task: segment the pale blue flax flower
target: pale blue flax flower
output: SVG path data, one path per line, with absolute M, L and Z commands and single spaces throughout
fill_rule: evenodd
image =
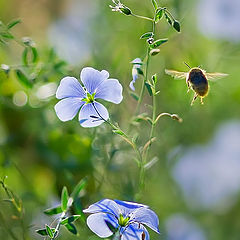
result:
M 105 70 L 99 71 L 94 69 L 90 67 L 86 67 L 82 69 L 80 76 L 83 86 L 75 77 L 64 77 L 61 81 L 59 86 L 56 92 L 56 98 L 61 100 L 55 106 L 55 110 L 58 117 L 61 121 L 68 121 L 73 119 L 80 110 L 79 117 L 79 121 L 82 127 L 94 127 L 98 126 L 109 119 L 109 115 L 107 109 L 100 103 L 95 100 L 97 99 L 101 99 L 118 104 L 123 100 L 122 91 L 122 86 L 117 79 L 109 79 L 109 73 Z
M 133 64 L 132 73 L 132 78 L 133 78 L 129 85 L 130 89 L 134 91 L 135 91 L 135 89 L 134 85 L 138 77 L 138 74 L 142 74 L 143 76 L 143 73 L 141 69 L 142 65 L 143 64 L 141 59 L 139 58 L 134 59 L 131 63 Z
M 85 213 L 92 213 L 87 219 L 87 224 L 90 229 L 97 235 L 102 238 L 107 238 L 115 233 L 119 233 L 119 240 L 150 240 L 149 234 L 145 226 L 146 226 L 158 233 L 160 233 L 158 228 L 159 222 L 157 215 L 151 210 L 148 206 L 136 203 L 117 200 L 104 199 L 91 205 L 86 209 L 82 211 Z

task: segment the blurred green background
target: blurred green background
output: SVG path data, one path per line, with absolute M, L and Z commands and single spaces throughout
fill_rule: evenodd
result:
M 85 66 L 108 70 L 111 77 L 119 79 L 124 88 L 124 101 L 119 105 L 104 103 L 108 108 L 112 119 L 120 124 L 123 129 L 127 128 L 137 103 L 130 95 L 129 83 L 131 79 L 131 61 L 137 57 L 144 58 L 147 46 L 145 41 L 139 39 L 142 34 L 151 30 L 151 23 L 140 19 L 113 12 L 109 8 L 110 0 L 0 0 L 0 19 L 4 24 L 14 19 L 21 19 L 22 23 L 13 28 L 12 33 L 20 39 L 28 35 L 35 41 L 39 56 L 38 68 L 28 74 L 36 74 L 34 87 L 29 89 L 19 83 L 13 70 L 8 75 L 0 71 L 0 177 L 9 176 L 5 181 L 7 185 L 22 201 L 24 209 L 23 224 L 9 202 L 3 201 L 7 197 L 2 187 L 0 191 L 0 239 L 12 239 L 9 229 L 20 239 L 41 239 L 34 231 L 52 220 L 44 215 L 43 210 L 59 203 L 61 190 L 65 184 L 70 191 L 82 177 L 88 177 L 88 185 L 81 197 L 81 202 L 84 207 L 103 198 L 134 200 L 138 183 L 138 171 L 132 150 L 111 133 L 111 129 L 106 124 L 94 129 L 85 129 L 80 126 L 77 119 L 63 124 L 56 116 L 53 108 L 57 101 L 54 96 L 56 88 L 63 76 L 70 75 L 79 78 L 80 70 Z M 161 236 L 151 233 L 152 239 L 187 240 L 206 240 L 239 239 L 240 189 L 240 66 L 240 5 L 238 0 L 182 0 L 159 1 L 161 6 L 166 6 L 181 23 L 182 31 L 179 35 L 163 20 L 157 26 L 156 33 L 159 38 L 169 38 L 169 42 L 161 47 L 160 54 L 151 58 L 150 65 L 150 74 L 157 73 L 159 93 L 157 101 L 157 113 L 165 112 L 176 113 L 184 119 L 182 124 L 167 118 L 160 119 L 155 132 L 157 139 L 151 147 L 151 158 L 158 157 L 158 162 L 147 171 L 145 189 L 141 202 L 150 206 L 159 215 Z M 183 71 L 189 71 L 183 62 L 187 62 L 191 67 L 200 66 L 209 72 L 222 72 L 230 74 L 227 78 L 210 83 L 210 91 L 202 106 L 198 100 L 190 107 L 193 92 L 187 94 L 187 87 L 184 81 L 177 81 L 164 74 L 165 68 Z M 0 44 L 0 62 L 20 69 L 23 48 L 13 41 L 9 41 L 6 45 Z M 150 0 L 127 0 L 123 2 L 135 13 L 150 17 L 154 15 Z M 79 221 L 78 226 L 79 236 L 71 235 L 62 229 L 60 239 L 99 239 Z M 131 135 L 139 135 L 139 143 L 144 144 L 150 127 L 147 123 L 142 122 L 131 127 Z M 152 102 L 146 91 L 142 112 L 152 113 L 146 105 Z M 140 91 L 140 81 L 136 82 L 136 92 Z M 21 236 L 24 228 L 25 236 Z

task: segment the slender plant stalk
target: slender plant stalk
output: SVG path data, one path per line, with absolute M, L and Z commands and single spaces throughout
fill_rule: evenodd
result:
M 60 229 L 61 223 L 61 222 L 65 216 L 66 214 L 66 212 L 63 212 L 60 217 L 58 222 L 56 226 L 53 238 L 50 238 L 53 240 L 57 237 Z
M 149 149 L 151 145 L 151 141 L 153 137 L 154 133 L 155 122 L 156 116 L 156 100 L 155 89 L 154 90 L 153 88 L 152 103 L 152 124 L 149 137 L 150 145 L 149 143 L 146 149 L 146 152 L 144 156 L 142 156 L 140 164 L 139 184 L 139 192 L 141 193 L 144 187 L 145 175 L 145 169 L 144 167 L 147 161 Z M 137 114 L 139 113 L 139 109 L 142 101 L 145 87 L 145 82 L 149 81 L 148 80 L 149 65 L 150 59 L 150 48 L 148 45 L 147 56 L 147 60 L 146 64 L 145 77 L 143 82 L 141 91 L 137 108 Z M 153 35 L 154 37 L 155 33 L 155 21 L 153 21 L 152 29 Z M 154 89 L 155 87 L 155 85 L 154 84 Z
M 140 93 L 137 106 L 136 109 L 135 115 L 138 115 L 140 111 L 141 103 L 142 103 L 145 89 L 145 83 L 147 82 L 149 69 L 150 53 L 150 47 L 148 46 L 147 50 L 146 61 L 145 74 L 144 79 L 143 79 Z
M 132 16 L 146 20 L 153 22 L 154 20 L 151 18 L 139 15 L 135 14 L 132 13 L 131 16 Z

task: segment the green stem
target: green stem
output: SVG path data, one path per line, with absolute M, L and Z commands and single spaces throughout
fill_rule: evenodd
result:
M 139 186 L 139 192 L 141 193 L 144 187 L 145 175 L 145 169 L 144 167 L 146 163 L 148 156 L 149 148 L 151 144 L 150 143 L 147 147 L 145 156 L 142 156 L 142 158 L 140 163 L 140 167 Z M 155 124 L 155 122 L 154 124 L 156 117 L 156 106 L 155 83 L 154 85 L 153 93 L 152 97 L 153 101 L 152 109 L 152 123 L 149 140 L 150 142 L 153 137 Z M 139 100 L 139 105 L 137 109 L 139 112 L 140 100 L 142 101 L 142 99 L 145 87 L 145 82 L 147 82 L 148 78 L 148 72 L 150 56 L 150 47 L 148 47 L 147 56 L 146 70 L 145 77 L 142 87 L 142 89 Z M 155 21 L 153 21 L 153 25 L 152 28 L 153 36 L 155 33 Z
M 167 14 L 172 18 L 173 22 L 175 19 L 171 13 L 165 8 L 164 7 L 164 11 L 168 13 Z
M 57 225 L 55 229 L 54 235 L 53 238 L 50 238 L 53 240 L 58 236 L 61 224 L 61 222 L 65 216 L 66 214 L 66 212 L 63 212 L 60 217 Z
M 135 115 L 138 115 L 140 110 L 141 104 L 143 100 L 144 93 L 145 87 L 145 83 L 147 82 L 148 78 L 149 65 L 150 55 L 150 48 L 148 45 L 146 60 L 145 75 L 143 80 L 142 83 L 140 94 L 138 101 L 138 103 L 136 109 Z
M 154 20 L 151 18 L 150 18 L 143 16 L 131 13 L 131 17 L 132 16 L 146 20 L 153 22 Z

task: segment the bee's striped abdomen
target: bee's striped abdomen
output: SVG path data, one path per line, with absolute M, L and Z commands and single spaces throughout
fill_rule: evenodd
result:
M 191 84 L 193 89 L 199 96 L 203 96 L 207 95 L 208 91 L 208 83 L 207 79 L 201 69 L 197 68 L 193 68 L 190 72 L 189 75 L 188 80 Z

